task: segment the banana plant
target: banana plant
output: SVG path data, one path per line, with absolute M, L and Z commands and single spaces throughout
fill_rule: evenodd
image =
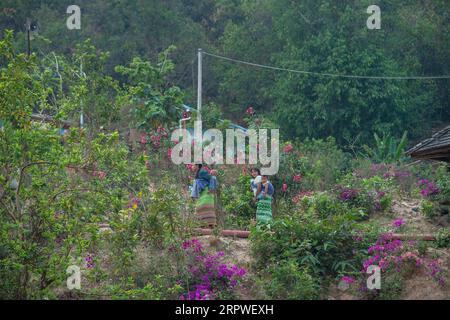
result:
M 378 134 L 374 133 L 375 146 L 372 148 L 366 145 L 362 146 L 365 152 L 363 156 L 372 160 L 379 163 L 397 163 L 401 162 L 405 159 L 404 154 L 405 148 L 408 142 L 407 137 L 407 131 L 405 131 L 400 141 L 388 133 L 384 133 L 381 139 Z

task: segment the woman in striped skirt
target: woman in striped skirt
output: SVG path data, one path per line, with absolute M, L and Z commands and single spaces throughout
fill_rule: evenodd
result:
M 271 224 L 273 220 L 272 211 L 272 199 L 275 190 L 273 186 L 266 175 L 262 175 L 261 183 L 258 184 L 257 195 L 256 194 L 257 203 L 256 220 L 258 225 L 266 225 Z
M 201 164 L 197 164 L 197 170 L 194 183 L 192 190 L 191 197 L 196 200 L 195 213 L 197 218 L 203 226 L 207 226 L 213 228 L 217 225 L 217 221 L 215 209 L 215 200 L 214 193 L 217 187 L 217 181 L 216 177 L 211 175 Z

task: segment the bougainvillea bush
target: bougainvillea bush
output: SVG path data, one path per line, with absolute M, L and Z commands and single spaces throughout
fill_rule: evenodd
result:
M 376 212 L 385 211 L 390 208 L 394 194 L 397 190 L 392 178 L 383 178 L 377 175 L 370 178 L 359 178 L 352 175 L 346 175 L 335 188 L 336 197 L 341 201 L 347 203 L 351 207 L 357 207 L 362 208 L 369 214 Z
M 398 298 L 404 288 L 404 281 L 415 273 L 422 272 L 429 277 L 430 281 L 436 281 L 438 285 L 443 287 L 447 285 L 448 279 L 448 275 L 443 266 L 445 262 L 441 259 L 432 258 L 424 254 L 426 250 L 419 241 L 411 240 L 404 241 L 393 238 L 391 233 L 383 233 L 375 243 L 369 246 L 363 255 L 360 273 L 354 273 L 355 277 L 347 275 L 345 278 L 354 280 L 349 283 L 357 287 L 357 294 L 363 297 L 373 299 L 375 298 L 386 299 Z M 367 285 L 367 271 L 370 266 L 376 266 L 380 268 L 381 289 L 368 290 Z M 400 223 L 397 219 L 393 225 L 398 227 Z M 354 278 L 362 279 L 358 282 Z
M 450 178 L 450 173 L 446 166 L 442 165 L 437 168 L 432 175 L 428 175 L 430 178 L 419 178 L 415 185 L 419 194 L 422 199 L 421 204 L 421 211 L 426 217 L 432 219 L 445 214 L 450 217 Z
M 236 298 L 234 290 L 246 274 L 246 270 L 235 265 L 226 264 L 221 261 L 225 253 L 220 251 L 215 254 L 209 254 L 205 252 L 203 246 L 199 240 L 194 238 L 186 241 L 182 245 L 182 249 L 185 256 L 185 266 L 187 269 L 186 277 L 176 282 L 182 287 L 188 289 L 178 298 L 181 300 L 203 300 L 226 299 Z

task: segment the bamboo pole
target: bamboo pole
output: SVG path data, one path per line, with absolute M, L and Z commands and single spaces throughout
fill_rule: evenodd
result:
M 220 233 L 221 236 L 227 237 L 244 238 L 248 238 L 250 234 L 250 231 L 238 230 L 222 230 Z M 193 232 L 199 233 L 202 235 L 213 235 L 213 230 L 211 229 L 205 229 L 197 228 L 193 230 L 195 231 Z
M 392 234 L 386 235 L 386 238 L 392 240 L 415 240 L 432 241 L 436 241 L 436 236 L 431 234 L 396 234 Z M 222 230 L 220 234 L 222 236 L 227 237 L 244 238 L 248 238 L 250 234 L 250 231 L 238 230 Z M 213 235 L 213 229 L 205 229 L 197 228 L 193 231 L 202 235 Z

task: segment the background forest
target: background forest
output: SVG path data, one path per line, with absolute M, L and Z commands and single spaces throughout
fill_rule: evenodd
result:
M 16 45 L 21 52 L 26 52 L 25 22 L 28 17 L 36 26 L 32 42 L 32 51 L 41 56 L 49 56 L 51 52 L 70 56 L 78 44 L 89 38 L 94 46 L 110 55 L 104 63 L 105 73 L 121 83 L 127 78 L 114 70 L 116 65 L 125 65 L 135 57 L 153 61 L 168 46 L 176 46 L 171 55 L 176 70 L 169 75 L 169 82 L 181 88 L 185 94 L 184 103 L 195 105 L 196 79 L 196 48 L 229 57 L 257 63 L 307 71 L 374 76 L 420 76 L 449 74 L 450 19 L 448 1 L 403 1 L 385 0 L 380 3 L 382 26 L 380 30 L 369 30 L 366 26 L 368 1 L 217 0 L 119 1 L 31 1 L 1 0 L 0 5 L 0 30 L 9 28 L 17 32 Z M 227 119 L 243 124 L 243 112 L 250 106 L 280 126 L 285 139 L 324 138 L 333 135 L 341 146 L 359 146 L 371 142 L 373 133 L 388 133 L 399 138 L 406 131 L 413 142 L 450 121 L 450 105 L 449 80 L 372 80 L 309 76 L 254 68 L 206 57 L 204 61 L 204 99 L 216 103 Z M 80 5 L 82 12 L 82 30 L 67 30 L 66 25 L 66 8 L 72 4 Z M 89 76 L 90 70 L 86 66 L 84 72 Z

